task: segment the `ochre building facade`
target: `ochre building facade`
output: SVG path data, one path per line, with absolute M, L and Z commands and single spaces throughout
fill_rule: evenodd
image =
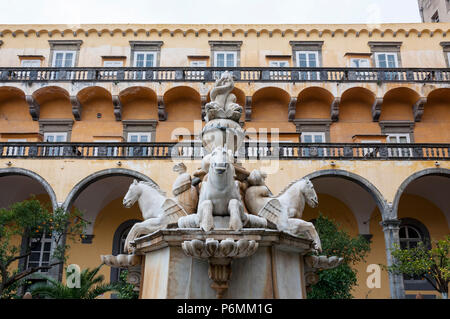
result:
M 395 298 L 414 297 L 418 292 L 431 298 L 437 295 L 425 281 L 407 279 L 381 271 L 381 284 L 379 288 L 367 283 L 369 264 L 390 264 L 390 249 L 395 243 L 410 247 L 420 240 L 438 240 L 449 234 L 450 206 L 447 198 L 450 187 L 450 42 L 450 23 L 429 24 L 343 25 L 92 25 L 73 26 L 53 25 L 0 25 L 0 207 L 35 196 L 54 207 L 79 208 L 90 223 L 85 238 L 71 244 L 68 262 L 91 268 L 100 264 L 100 255 L 123 252 L 123 240 L 133 223 L 142 219 L 138 206 L 125 210 L 121 201 L 133 179 L 153 181 L 170 194 L 177 173 L 171 169 L 181 157 L 191 173 L 199 167 L 201 150 L 198 136 L 203 124 L 204 108 L 215 80 L 225 69 L 234 73 L 237 102 L 245 108 L 240 123 L 246 131 L 246 145 L 237 155 L 247 171 L 262 167 L 268 174 L 267 185 L 275 195 L 292 180 L 307 177 L 311 178 L 319 197 L 319 208 L 304 210 L 304 220 L 312 220 L 321 213 L 334 219 L 353 236 L 363 235 L 371 241 L 371 251 L 365 262 L 358 264 L 358 285 L 353 293 L 356 298 Z M 34 253 L 28 263 L 47 263 L 50 245 Z M 101 272 L 111 280 L 117 280 L 119 271 L 104 267 Z

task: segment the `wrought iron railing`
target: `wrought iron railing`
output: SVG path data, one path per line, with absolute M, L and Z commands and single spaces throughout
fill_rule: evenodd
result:
M 236 157 L 243 159 L 315 160 L 322 159 L 349 160 L 450 160 L 450 144 L 401 144 L 367 143 L 362 144 L 348 143 L 324 143 L 320 144 L 298 143 L 266 143 L 248 142 L 235 153 Z M 200 159 L 205 155 L 205 151 L 200 143 L 71 143 L 48 143 L 9 142 L 0 144 L 0 158 L 51 159 L 70 158 L 89 159 Z
M 0 68 L 0 82 L 69 82 L 73 81 L 92 82 L 168 82 L 208 82 L 215 81 L 225 69 L 233 73 L 235 81 L 242 82 L 365 82 L 373 82 L 378 83 L 387 82 L 450 83 L 450 68 L 439 69 L 435 68 L 274 68 L 252 67 L 221 68 L 207 67 L 200 68 L 186 67 L 168 67 L 146 68 L 123 67 L 119 68 L 110 67 L 64 68 L 46 67 L 44 68 Z

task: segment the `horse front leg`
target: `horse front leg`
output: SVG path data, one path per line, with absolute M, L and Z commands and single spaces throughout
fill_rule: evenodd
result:
M 296 219 L 290 218 L 288 221 L 289 226 L 288 228 L 288 232 L 294 235 L 299 235 L 303 233 L 307 234 L 308 238 L 314 241 L 314 247 L 317 251 L 321 252 L 322 250 L 321 241 L 316 229 L 315 230 L 315 226 L 311 223 L 300 219 Z
M 229 201 L 228 209 L 230 216 L 230 221 L 229 226 L 232 230 L 237 231 L 242 230 L 243 226 L 247 221 L 247 217 L 240 202 L 236 199 L 233 199 Z
M 140 237 L 144 235 L 147 235 L 156 231 L 164 227 L 165 226 L 160 218 L 152 218 L 142 222 L 134 224 L 129 232 L 125 241 L 125 245 L 124 246 L 126 251 L 130 254 L 134 253 L 134 249 L 131 245 L 131 242 Z
M 213 205 L 212 201 L 208 200 L 204 200 L 199 206 L 198 211 L 198 219 L 200 226 L 200 228 L 207 232 L 211 231 L 214 227 L 213 210 Z

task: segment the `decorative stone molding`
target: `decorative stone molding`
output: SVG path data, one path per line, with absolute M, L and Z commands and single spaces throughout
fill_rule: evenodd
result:
M 123 107 L 121 102 L 119 96 L 116 95 L 112 97 L 112 99 L 114 107 L 114 113 L 116 121 L 121 121 L 122 119 L 122 113 Z
M 208 274 L 213 283 L 211 286 L 217 293 L 217 298 L 222 298 L 228 288 L 228 284 L 231 278 L 231 264 L 233 258 L 242 258 L 249 257 L 257 252 L 258 244 L 253 240 L 241 239 L 237 241 L 231 238 L 219 241 L 212 238 L 209 238 L 205 241 L 196 240 L 186 241 L 182 243 L 182 249 L 186 255 L 199 259 L 208 259 L 209 263 L 209 270 Z
M 128 133 L 131 132 L 147 132 L 152 133 L 151 136 L 151 141 L 148 142 L 153 142 L 155 141 L 155 137 L 156 127 L 159 121 L 155 120 L 124 120 L 123 122 L 122 120 L 123 126 L 123 137 L 126 142 L 128 139 Z
M 154 51 L 156 54 L 156 58 L 154 67 L 159 67 L 160 63 L 160 54 L 161 48 L 164 43 L 163 41 L 129 41 L 130 46 L 131 48 L 130 65 L 134 67 L 134 60 L 135 52 L 142 51 Z
M 82 107 L 80 102 L 76 96 L 72 96 L 71 95 L 70 100 L 72 107 L 72 112 L 76 121 L 80 121 L 81 119 L 81 117 Z
M 215 52 L 218 51 L 225 51 L 236 52 L 236 66 L 239 67 L 240 65 L 240 54 L 241 48 L 243 41 L 209 41 L 209 43 L 211 50 L 211 66 L 215 66 Z
M 251 121 L 252 109 L 252 96 L 246 96 L 245 105 L 245 121 Z
M 401 51 L 402 42 L 386 41 L 369 41 L 368 44 L 370 48 L 372 53 L 383 52 L 388 52 L 397 53 L 398 67 L 402 67 L 401 53 L 400 55 Z M 372 61 L 374 66 L 376 65 L 376 56 L 377 55 L 373 54 L 372 59 L 374 60 Z
M 296 126 L 296 130 L 298 133 L 309 132 L 324 132 L 326 141 L 324 142 L 329 142 L 330 140 L 330 128 L 332 121 L 328 119 L 294 119 L 294 121 L 293 121 Z
M 380 121 L 379 124 L 380 125 L 382 134 L 409 134 L 410 138 L 410 143 L 414 143 L 414 132 L 415 122 L 413 121 Z
M 158 107 L 158 117 L 160 121 L 166 121 L 167 119 L 167 113 L 165 107 L 164 99 L 163 96 L 159 96 L 157 97 Z
M 296 114 L 297 98 L 295 97 L 291 97 L 290 102 L 288 108 L 288 119 L 290 122 L 294 121 Z
M 63 132 L 67 133 L 67 141 L 70 141 L 71 137 L 72 128 L 73 126 L 74 120 L 70 119 L 40 119 L 39 122 L 39 132 L 42 136 L 43 135 L 47 132 Z
M 423 119 L 422 118 L 424 111 L 424 107 L 427 102 L 427 98 L 425 97 L 421 97 L 413 106 L 413 110 L 414 118 L 415 122 L 419 122 Z
M 324 42 L 325 41 L 290 41 L 289 44 L 291 45 L 293 53 L 293 61 L 295 66 L 299 65 L 298 64 L 296 51 L 313 51 L 318 52 L 319 60 L 319 66 L 323 65 L 322 60 L 323 60 L 322 55 L 322 49 Z
M 378 122 L 381 115 L 381 111 L 383 102 L 383 98 L 376 98 L 372 106 L 372 116 L 373 122 Z
M 50 47 L 49 66 L 52 66 L 53 64 L 54 51 L 60 51 L 58 50 L 67 51 L 75 51 L 76 53 L 74 66 L 77 66 L 78 64 L 80 48 L 84 41 L 80 40 L 48 40 Z
M 339 107 L 341 99 L 338 97 L 334 99 L 331 105 L 331 119 L 334 123 L 335 122 L 339 120 Z
M 449 52 L 450 54 L 450 42 L 441 42 L 440 45 L 441 45 L 443 49 L 444 55 L 447 65 L 447 67 L 450 67 Z
M 27 95 L 26 98 L 26 102 L 28 103 L 29 109 L 30 114 L 33 120 L 34 121 L 38 121 L 40 116 L 40 106 L 33 96 L 29 95 Z
M 138 292 L 140 290 L 141 278 L 141 268 L 142 256 L 134 255 L 119 255 L 115 256 L 111 255 L 101 255 L 101 261 L 106 265 L 115 268 L 126 268 L 128 272 L 127 279 L 127 283 L 131 284 L 134 286 L 133 290 Z
M 310 291 L 311 287 L 319 282 L 319 275 L 316 273 L 321 270 L 333 269 L 341 265 L 344 259 L 335 256 L 331 257 L 321 256 L 304 256 L 305 268 L 305 283 L 307 291 Z

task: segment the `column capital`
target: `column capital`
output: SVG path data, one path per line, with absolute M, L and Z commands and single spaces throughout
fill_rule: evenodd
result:
M 388 229 L 399 229 L 401 222 L 400 220 L 396 219 L 387 219 L 389 220 L 385 220 L 379 223 L 381 224 L 379 225 L 383 226 L 383 230 Z

